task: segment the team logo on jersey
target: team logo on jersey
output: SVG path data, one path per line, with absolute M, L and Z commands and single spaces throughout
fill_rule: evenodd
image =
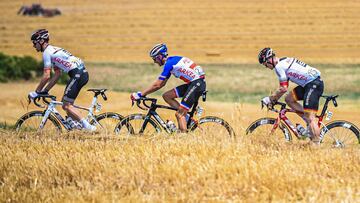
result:
M 195 78 L 195 75 L 193 71 L 191 70 L 187 70 L 184 68 L 180 68 L 177 70 L 181 73 L 183 73 L 183 74 L 188 76 L 192 78 Z
M 290 72 L 289 71 L 288 76 L 290 76 L 297 79 L 302 80 L 307 80 L 306 76 L 296 73 L 292 72 Z
M 70 62 L 63 60 L 60 58 L 56 57 L 55 59 L 54 57 L 54 61 L 61 64 L 67 68 L 71 68 L 72 64 Z

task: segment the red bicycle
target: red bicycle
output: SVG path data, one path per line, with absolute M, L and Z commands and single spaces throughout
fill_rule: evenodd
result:
M 338 147 L 342 147 L 360 144 L 360 130 L 354 124 L 344 120 L 337 120 L 326 124 L 322 123 L 325 117 L 325 120 L 330 120 L 333 114 L 332 112 L 328 111 L 328 104 L 331 100 L 336 108 L 338 105 L 336 99 L 339 95 L 333 95 L 329 96 L 321 96 L 326 99 L 321 114 L 316 116 L 318 119 L 318 124 L 321 129 L 320 134 L 321 143 Z M 274 135 L 283 135 L 287 141 L 291 141 L 292 137 L 291 132 L 299 139 L 305 139 L 309 138 L 309 134 L 301 134 L 297 129 L 292 123 L 286 115 L 288 112 L 292 113 L 296 113 L 294 110 L 287 108 L 285 103 L 277 102 L 272 106 L 268 107 L 268 110 L 278 113 L 278 118 L 261 118 L 253 122 L 246 130 L 246 134 L 253 134 L 258 133 Z M 280 110 L 275 109 L 274 107 L 279 105 L 281 106 Z

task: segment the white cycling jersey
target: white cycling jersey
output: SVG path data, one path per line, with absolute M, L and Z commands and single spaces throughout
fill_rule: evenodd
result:
M 314 80 L 321 75 L 320 71 L 295 58 L 285 57 L 286 58 L 281 58 L 278 63 L 275 67 L 275 71 L 279 79 L 280 85 L 286 85 L 287 87 L 288 80 L 289 80 L 303 87 L 310 82 Z
M 67 73 L 71 70 L 75 69 L 76 68 L 82 68 L 84 65 L 82 60 L 74 56 L 70 53 L 64 49 L 50 45 L 48 45 L 44 51 L 43 54 L 44 68 L 58 67 L 62 70 Z

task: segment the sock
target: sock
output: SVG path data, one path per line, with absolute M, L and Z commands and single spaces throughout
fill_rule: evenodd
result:
M 82 121 L 80 121 L 84 128 L 89 128 L 90 125 L 88 121 L 84 118 L 82 119 L 80 120 Z

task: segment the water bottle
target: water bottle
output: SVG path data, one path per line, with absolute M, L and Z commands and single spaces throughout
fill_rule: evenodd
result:
M 66 122 L 71 129 L 73 129 L 75 126 L 74 120 L 70 117 L 68 116 L 66 116 Z
M 296 128 L 298 132 L 301 136 L 305 136 L 306 130 L 304 127 L 299 124 L 296 124 Z
M 70 127 L 72 129 L 81 129 L 82 127 L 81 123 L 78 122 L 74 120 L 70 117 L 67 116 L 66 118 L 66 122 Z
M 170 120 L 167 120 L 167 121 L 166 125 L 168 129 L 172 132 L 176 132 L 177 128 L 174 122 Z
M 204 110 L 202 107 L 198 106 L 197 107 L 196 112 L 197 110 L 197 115 L 199 118 L 202 114 Z

